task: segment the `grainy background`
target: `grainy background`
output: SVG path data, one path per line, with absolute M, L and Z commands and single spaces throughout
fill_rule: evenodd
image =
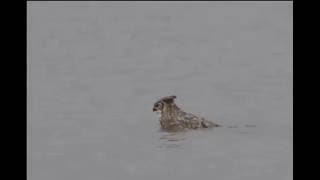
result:
M 166 179 L 183 180 L 206 179 L 229 180 L 266 180 L 275 179 L 288 180 L 292 179 L 292 2 L 37 2 L 28 2 L 27 14 L 28 82 L 28 180 L 119 180 Z M 152 112 L 152 105 L 158 98 L 173 94 L 177 96 L 177 103 L 186 111 L 201 115 L 224 126 L 210 131 L 194 131 L 178 134 L 171 134 L 160 132 L 157 117 Z

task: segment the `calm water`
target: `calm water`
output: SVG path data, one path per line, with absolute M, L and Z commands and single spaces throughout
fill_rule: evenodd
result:
M 172 179 L 183 180 L 206 179 L 229 180 L 266 180 L 275 179 L 288 180 L 292 179 L 292 2 L 176 2 L 169 4 L 165 2 L 117 2 L 28 2 L 28 180 L 113 180 Z M 157 116 L 152 111 L 153 104 L 159 97 L 175 94 L 177 98 L 177 104 L 186 111 L 201 115 L 223 126 L 212 130 L 192 131 L 181 133 L 169 133 L 160 131 Z

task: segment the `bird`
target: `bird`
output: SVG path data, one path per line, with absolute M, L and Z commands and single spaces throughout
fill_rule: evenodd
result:
M 175 100 L 178 96 L 172 95 L 170 96 L 162 97 L 154 103 L 152 111 L 158 113 L 161 129 L 169 131 L 177 131 L 189 129 L 202 129 L 209 128 L 217 127 L 221 126 L 217 124 L 207 120 L 202 117 L 195 115 L 191 113 L 188 113 L 184 111 L 176 105 Z

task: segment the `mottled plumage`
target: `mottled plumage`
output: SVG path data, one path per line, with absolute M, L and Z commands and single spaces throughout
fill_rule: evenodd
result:
M 162 129 L 175 131 L 178 130 L 189 129 L 210 128 L 220 126 L 212 122 L 208 121 L 201 117 L 194 115 L 190 113 L 187 113 L 182 110 L 175 104 L 174 100 L 177 96 L 168 96 L 162 98 L 155 103 L 153 107 L 153 111 L 157 112 L 160 116 L 159 118 L 160 124 Z

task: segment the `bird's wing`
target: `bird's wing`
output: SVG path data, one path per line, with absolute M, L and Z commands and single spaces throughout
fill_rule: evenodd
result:
M 186 127 L 191 128 L 197 128 L 201 126 L 201 123 L 202 119 L 190 113 L 182 113 L 180 117 L 179 115 L 178 121 Z

